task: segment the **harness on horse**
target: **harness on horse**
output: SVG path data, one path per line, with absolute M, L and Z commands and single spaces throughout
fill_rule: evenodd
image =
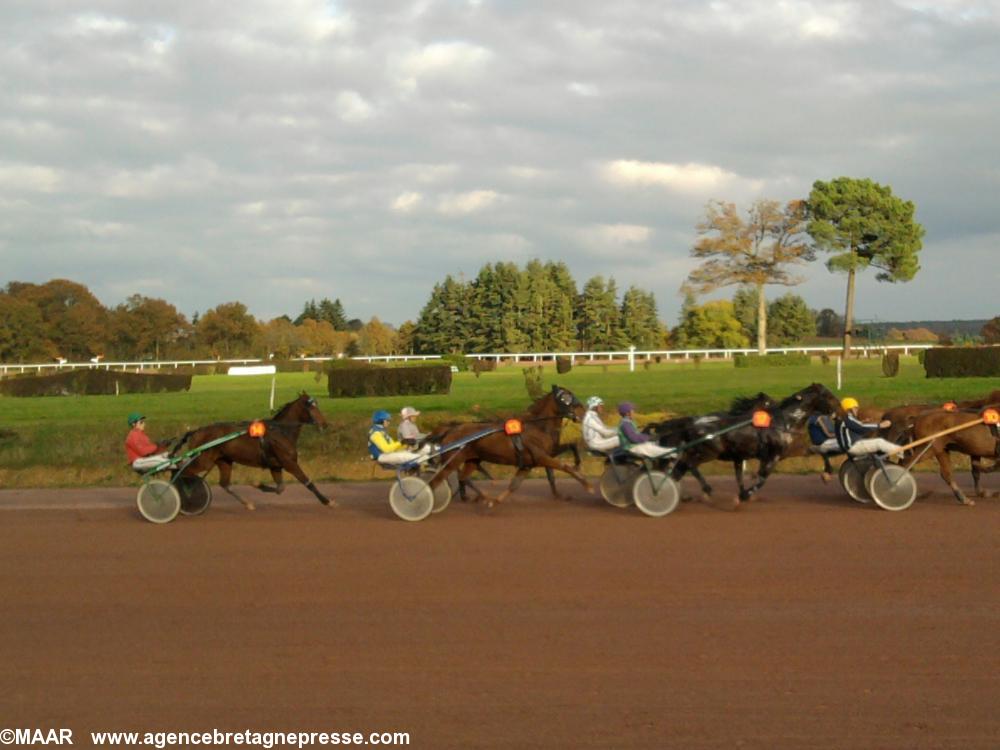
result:
M 510 418 L 504 424 L 504 432 L 511 440 L 514 449 L 518 471 L 523 470 L 525 466 L 523 453 L 524 449 L 522 434 L 523 430 L 523 425 L 520 419 Z

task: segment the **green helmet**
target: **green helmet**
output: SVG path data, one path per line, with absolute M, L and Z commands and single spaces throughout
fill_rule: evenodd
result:
M 146 417 L 140 413 L 136 412 L 129 414 L 127 419 L 128 421 L 128 426 L 132 427 L 133 426 L 140 421 L 144 420 Z

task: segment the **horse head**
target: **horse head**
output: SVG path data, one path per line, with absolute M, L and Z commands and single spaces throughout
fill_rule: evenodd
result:
M 327 428 L 328 423 L 318 406 L 316 400 L 303 391 L 297 398 L 281 407 L 272 418 L 273 421 L 303 424 L 314 424 L 321 429 Z
M 551 395 L 554 399 L 561 417 L 577 421 L 581 420 L 585 413 L 585 407 L 573 393 L 567 389 L 554 385 L 552 385 Z
M 843 415 L 839 400 L 825 385 L 814 383 L 809 386 L 787 397 L 778 405 L 777 410 L 792 423 L 799 424 L 809 416 L 815 414 L 834 414 Z

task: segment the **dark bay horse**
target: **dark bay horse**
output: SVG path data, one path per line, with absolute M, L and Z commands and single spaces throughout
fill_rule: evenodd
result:
M 660 445 L 674 446 L 702 440 L 683 452 L 671 472 L 673 480 L 678 481 L 688 471 L 698 479 L 702 490 L 707 496 L 711 496 L 712 488 L 697 469 L 700 464 L 710 460 L 727 460 L 733 463 L 739 490 L 738 496 L 733 499 L 733 507 L 749 500 L 762 487 L 778 462 L 794 442 L 796 434 L 802 430 L 809 415 L 841 413 L 839 399 L 822 384 L 814 383 L 771 406 L 764 406 L 766 394 L 735 402 L 730 413 L 696 418 L 676 431 L 658 432 Z M 719 434 L 723 429 L 750 419 L 753 413 L 762 408 L 771 415 L 771 424 L 767 427 L 744 426 Z M 743 486 L 743 462 L 755 458 L 759 463 L 756 481 L 748 487 Z
M 262 420 L 265 430 L 264 436 L 258 438 L 245 434 L 203 452 L 182 470 L 184 475 L 202 475 L 218 466 L 221 487 L 251 511 L 255 504 L 244 499 L 230 487 L 233 463 L 269 469 L 275 485 L 257 485 L 262 491 L 280 493 L 284 491 L 283 471 L 287 471 L 308 488 L 322 504 L 336 506 L 336 502 L 323 495 L 300 467 L 298 462 L 297 443 L 303 424 L 314 424 L 322 429 L 328 425 L 315 400 L 303 392 L 297 398 L 281 407 L 270 419 Z M 202 427 L 185 434 L 171 453 L 176 454 L 184 444 L 193 449 L 233 432 L 249 429 L 250 422 L 223 422 Z
M 722 430 L 729 426 L 749 419 L 754 411 L 771 409 L 778 404 L 767 393 L 760 392 L 754 396 L 734 398 L 728 411 L 720 411 L 698 416 L 685 416 L 646 425 L 642 431 L 656 438 L 659 445 L 675 448 L 692 441 L 701 440 L 704 441 L 684 453 L 696 451 L 702 445 L 706 446 L 706 451 L 719 454 L 712 457 L 720 457 L 725 448 L 723 442 L 725 434 L 708 441 L 702 440 L 708 435 Z M 709 497 L 713 490 L 698 469 L 701 460 L 686 461 L 683 453 L 679 458 L 678 464 L 683 463 L 683 470 L 674 478 L 678 478 L 686 472 L 691 474 L 698 482 L 704 493 Z M 739 482 L 742 475 L 745 458 L 733 458 L 734 468 Z M 717 451 L 709 451 L 708 442 L 715 442 Z M 692 458 L 697 460 L 697 454 L 692 453 Z M 671 460 L 668 455 L 665 464 Z
M 563 418 L 579 420 L 586 411 L 573 392 L 553 384 L 551 391 L 530 406 L 527 412 L 515 418 L 523 425 L 521 435 L 513 436 L 500 429 L 443 456 L 441 470 L 431 483 L 435 487 L 450 474 L 459 470 L 459 483 L 473 490 L 478 497 L 486 499 L 487 507 L 502 502 L 515 491 L 532 468 L 541 467 L 546 469 L 553 494 L 557 495 L 552 470 L 564 471 L 578 480 L 589 493 L 593 490 L 579 469 L 579 461 L 572 466 L 554 457 L 565 451 L 574 449 L 575 445 L 559 443 Z M 495 499 L 487 498 L 468 479 L 482 462 L 516 466 L 518 470 L 507 489 Z M 427 438 L 432 442 L 446 446 L 491 428 L 502 428 L 508 419 L 496 422 L 472 422 L 440 428 Z
M 970 457 L 975 495 L 981 498 L 987 496 L 980 486 L 981 474 L 995 472 L 1000 464 L 1000 440 L 995 426 L 981 424 L 932 440 L 930 450 L 938 463 L 941 477 L 948 485 L 959 502 L 965 505 L 974 505 L 974 501 L 966 496 L 954 480 L 950 454 L 954 451 Z M 952 411 L 938 410 L 922 414 L 914 419 L 910 435 L 914 441 L 941 431 L 973 421 L 979 416 L 979 411 Z M 982 459 L 992 459 L 993 465 L 988 468 L 983 465 Z M 910 468 L 920 453 L 910 458 L 906 466 Z

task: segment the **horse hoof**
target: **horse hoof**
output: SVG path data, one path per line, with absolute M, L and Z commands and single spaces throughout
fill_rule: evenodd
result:
M 255 505 L 251 503 L 246 503 L 245 506 L 246 510 L 251 511 L 255 511 L 256 509 Z
M 829 483 L 830 482 L 832 478 L 831 474 L 827 473 L 828 472 L 823 472 L 820 476 L 821 480 L 825 483 Z
M 969 506 L 973 506 L 975 505 L 975 501 L 970 498 L 967 498 L 962 501 L 963 506 L 964 505 Z

